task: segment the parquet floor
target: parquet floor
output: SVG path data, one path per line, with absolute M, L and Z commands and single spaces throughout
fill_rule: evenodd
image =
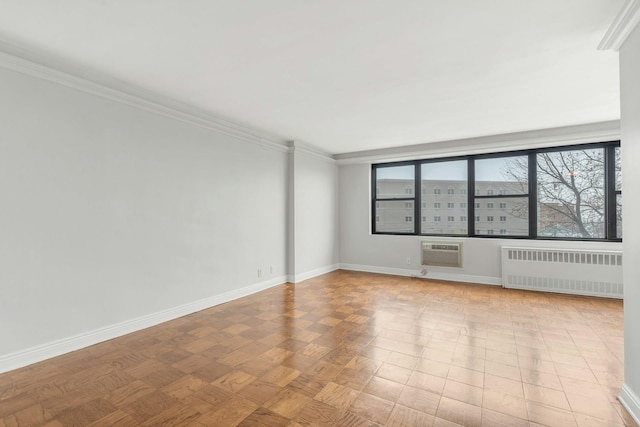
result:
M 433 281 L 352 272 L 338 271 L 295 285 L 287 284 L 148 329 L 8 373 L 0 375 L 0 426 L 44 425 L 49 426 L 238 426 L 305 426 L 310 425 L 365 426 L 547 426 L 614 427 L 635 424 L 616 399 L 622 382 L 623 320 L 622 301 L 507 290 L 497 287 Z

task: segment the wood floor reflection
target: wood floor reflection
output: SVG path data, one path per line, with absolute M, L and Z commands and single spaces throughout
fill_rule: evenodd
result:
M 623 377 L 623 316 L 622 301 L 508 290 L 497 287 L 338 271 L 295 285 L 287 284 L 148 329 L 8 373 L 0 375 L 0 426 L 44 425 L 51 426 L 154 426 L 158 425 L 229 426 L 507 426 L 636 426 L 617 400 Z

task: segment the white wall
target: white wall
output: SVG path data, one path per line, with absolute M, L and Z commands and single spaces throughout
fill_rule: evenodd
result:
M 420 241 L 425 237 L 411 236 L 371 235 L 371 193 L 370 164 L 341 164 L 339 177 L 340 183 L 339 203 L 340 213 L 340 264 L 342 268 L 402 275 L 415 275 L 420 269 Z M 618 250 L 623 246 L 619 243 L 605 242 L 562 242 L 507 239 L 457 238 L 429 238 L 433 240 L 463 241 L 463 268 L 457 269 L 438 267 L 430 267 L 426 276 L 439 279 L 465 281 L 499 285 L 501 281 L 501 246 L 522 246 L 524 242 L 527 246 L 551 248 L 555 247 Z M 411 265 L 407 262 L 410 257 Z
M 339 255 L 338 244 L 338 169 L 334 160 L 301 147 L 294 144 L 292 148 L 293 164 L 293 181 L 294 191 L 293 216 L 294 250 L 293 271 L 294 277 L 290 280 L 297 282 L 338 268 Z
M 637 195 L 640 188 L 640 78 L 640 24 L 635 29 L 620 49 L 621 95 L 621 118 L 622 138 L 621 142 L 623 177 L 623 216 L 625 220 L 623 229 L 624 251 L 624 265 L 623 278 L 624 282 L 625 364 L 625 382 L 620 399 L 640 423 L 640 333 L 638 328 L 640 324 L 640 237 L 640 224 L 637 217 L 640 212 L 640 199 Z
M 12 360 L 16 354 L 63 340 L 218 295 L 237 295 L 238 290 L 256 289 L 286 281 L 287 153 L 236 138 L 5 69 L 0 69 L 0 277 L 0 372 L 30 359 Z M 321 262 L 332 262 L 330 248 L 322 247 Z M 322 186 L 319 203 L 330 197 Z M 71 347 L 59 346 L 40 357 Z

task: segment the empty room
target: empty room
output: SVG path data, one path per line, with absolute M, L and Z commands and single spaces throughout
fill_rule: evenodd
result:
M 640 211 L 640 0 L 455 1 L 274 0 L 206 1 L 29 0 L 0 2 L 0 399 L 0 426 L 513 426 L 638 427 L 640 419 L 640 227 L 635 220 Z

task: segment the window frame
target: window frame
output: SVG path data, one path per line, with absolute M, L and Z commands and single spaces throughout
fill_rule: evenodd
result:
M 499 238 L 541 240 L 622 242 L 622 237 L 617 237 L 616 198 L 622 195 L 622 191 L 615 188 L 615 154 L 620 145 L 620 140 L 613 140 L 580 144 L 470 155 L 373 164 L 371 166 L 371 234 L 484 238 Z M 566 237 L 538 236 L 537 154 L 542 153 L 585 150 L 598 148 L 604 149 L 604 218 L 605 234 L 603 238 Z M 429 233 L 421 233 L 421 211 L 423 191 L 414 191 L 409 197 L 397 198 L 377 198 L 376 190 L 377 170 L 381 168 L 414 165 L 414 189 L 421 188 L 421 165 L 430 163 L 460 161 L 467 161 L 467 198 L 466 217 L 473 220 L 467 220 L 467 234 Z M 501 191 L 495 191 L 490 195 L 477 194 L 475 187 L 475 160 L 520 156 L 528 156 L 528 194 L 505 194 Z M 478 234 L 475 229 L 476 205 L 480 199 L 501 199 L 504 198 L 528 198 L 528 221 L 529 231 L 528 235 L 490 234 Z M 376 230 L 376 201 L 412 201 L 414 208 L 414 223 L 413 232 L 389 232 Z

